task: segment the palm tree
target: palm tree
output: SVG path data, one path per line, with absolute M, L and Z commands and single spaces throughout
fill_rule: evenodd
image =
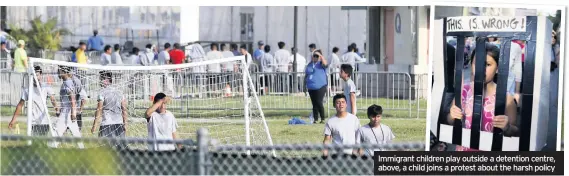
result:
M 13 38 L 14 41 L 20 40 L 24 40 L 28 44 L 27 48 L 31 50 L 40 50 L 47 51 L 50 53 L 54 53 L 49 51 L 56 51 L 60 48 L 61 36 L 65 35 L 69 35 L 72 33 L 70 31 L 64 28 L 57 28 L 57 18 L 52 18 L 48 19 L 45 23 L 41 21 L 41 16 L 39 16 L 29 21 L 31 28 L 27 30 L 17 27 L 13 24 L 9 26 L 12 30 L 10 34 Z M 47 56 L 48 59 L 53 57 Z

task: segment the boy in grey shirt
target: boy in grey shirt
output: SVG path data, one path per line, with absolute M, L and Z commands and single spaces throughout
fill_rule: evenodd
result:
M 356 91 L 357 89 L 351 77 L 353 71 L 353 67 L 349 64 L 342 64 L 341 67 L 340 76 L 344 81 L 344 95 L 346 98 L 346 105 L 347 105 L 346 110 L 349 114 L 350 113 L 354 115 L 358 115 L 356 113 L 357 108 L 356 105 Z
M 390 143 L 395 137 L 390 127 L 384 124 L 380 123 L 382 116 L 382 107 L 374 104 L 369 107 L 367 111 L 368 118 L 371 119 L 369 123 L 359 128 L 356 134 L 356 143 L 385 144 Z M 358 153 L 361 155 L 373 156 L 375 151 L 383 151 L 383 149 L 371 149 L 359 149 Z

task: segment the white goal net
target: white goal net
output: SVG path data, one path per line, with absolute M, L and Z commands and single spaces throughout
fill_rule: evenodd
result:
M 144 138 L 148 136 L 147 123 L 145 116 L 146 109 L 152 106 L 154 95 L 161 92 L 172 98 L 165 106 L 175 116 L 177 123 L 177 133 L 180 139 L 195 139 L 197 129 L 202 128 L 207 128 L 210 136 L 219 144 L 262 145 L 272 145 L 270 134 L 257 96 L 254 90 L 249 88 L 254 87 L 244 64 L 244 56 L 229 58 L 176 65 L 150 66 L 113 66 L 87 65 L 36 58 L 31 58 L 31 63 L 35 66 L 40 66 L 43 72 L 39 78 L 43 89 L 50 89 L 48 93 L 53 95 L 57 101 L 57 106 L 65 106 L 66 95 L 62 95 L 61 87 L 64 82 L 57 70 L 61 68 L 69 68 L 71 74 L 80 84 L 71 84 L 82 90 L 77 98 L 78 107 L 84 100 L 79 123 L 81 127 L 80 132 L 83 137 L 97 137 L 101 126 L 96 126 L 96 131 L 91 133 L 99 96 L 121 96 L 117 94 L 111 95 L 104 91 L 107 87 L 112 88 L 122 94 L 126 103 L 127 120 L 126 137 L 133 137 Z M 57 119 L 55 109 L 48 99 L 46 105 L 49 113 L 50 127 L 55 130 Z M 112 82 L 105 81 L 102 85 L 101 72 L 111 76 Z M 219 67 L 221 72 L 212 72 L 211 68 Z M 147 149 L 144 145 L 129 147 L 134 148 Z M 63 136 L 71 136 L 70 130 L 66 130 Z M 51 134 L 55 136 L 61 135 L 51 130 Z M 102 107 L 109 109 L 118 108 L 114 107 Z M 88 148 L 97 146 L 84 146 Z M 30 128 L 27 134 L 31 134 Z

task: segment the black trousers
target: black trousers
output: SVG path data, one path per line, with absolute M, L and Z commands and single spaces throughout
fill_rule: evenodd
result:
M 318 119 L 318 117 L 319 115 L 322 122 L 325 118 L 323 102 L 323 99 L 327 91 L 327 85 L 324 86 L 317 90 L 308 90 L 309 95 L 312 103 L 313 109 L 313 116 L 315 121 L 319 120 Z

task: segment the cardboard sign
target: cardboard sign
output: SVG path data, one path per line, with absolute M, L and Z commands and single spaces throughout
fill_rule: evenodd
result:
M 461 17 L 448 17 L 446 22 L 447 24 L 447 32 L 503 32 L 526 32 L 526 18 L 521 16 L 508 17 L 506 16 L 463 16 Z

